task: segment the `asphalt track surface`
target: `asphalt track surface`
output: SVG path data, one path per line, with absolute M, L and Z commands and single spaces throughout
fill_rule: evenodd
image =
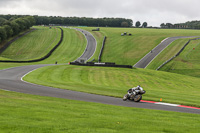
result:
M 127 101 L 123 101 L 122 98 L 117 98 L 92 94 L 85 93 L 67 90 L 49 87 L 28 83 L 22 80 L 22 77 L 28 73 L 32 71 L 41 67 L 47 66 L 49 65 L 33 65 L 31 66 L 26 66 L 11 68 L 3 70 L 0 71 L 0 88 L 7 91 L 11 91 L 29 94 L 44 96 L 60 98 L 75 100 L 83 101 L 100 103 L 105 104 L 121 106 L 132 107 L 149 109 L 160 110 L 161 110 L 190 113 L 200 114 L 200 110 L 198 109 L 193 109 L 180 107 L 176 107 L 163 105 L 159 105 L 151 103 L 139 102 L 139 103 Z
M 76 28 L 76 30 L 80 31 L 85 36 L 87 40 L 87 44 L 86 48 L 84 52 L 81 56 L 82 57 L 80 57 L 75 61 L 80 61 L 78 60 L 83 59 L 87 61 L 88 60 L 93 56 L 96 50 L 97 44 L 96 40 L 92 34 L 87 31 L 80 29 Z
M 164 40 L 151 51 L 144 57 L 133 66 L 133 67 L 140 68 L 145 68 L 152 62 L 155 57 L 159 55 L 159 53 L 160 53 L 169 45 L 174 41 L 178 39 L 185 38 L 193 38 L 198 36 L 180 36 L 178 37 L 171 37 L 167 38 Z
M 171 111 L 180 112 L 191 113 L 200 114 L 200 109 L 195 109 L 180 107 L 161 105 L 145 102 L 139 102 L 139 103 L 127 101 L 123 101 L 122 98 L 118 98 L 106 96 L 104 96 L 79 92 L 67 90 L 55 88 L 43 86 L 30 83 L 23 81 L 23 77 L 27 74 L 39 68 L 52 65 L 53 64 L 48 64 L 50 65 L 36 65 L 24 66 L 6 69 L 4 70 L 0 70 L 0 89 L 7 91 L 11 91 L 29 94 L 44 96 L 60 98 L 75 100 L 90 102 L 103 103 L 101 104 L 115 105 L 119 106 L 132 107 L 149 109 L 160 110 Z

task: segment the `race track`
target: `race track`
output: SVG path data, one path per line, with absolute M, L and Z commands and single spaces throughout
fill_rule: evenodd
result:
M 22 80 L 22 77 L 28 73 L 32 71 L 41 67 L 47 66 L 49 65 L 34 65 L 30 66 L 25 66 L 12 68 L 0 71 L 0 88 L 4 90 L 18 92 L 29 94 L 44 96 L 54 97 L 68 99 L 84 101 L 91 102 L 101 103 L 105 104 L 121 106 L 132 107 L 142 108 L 160 110 L 173 111 L 180 112 L 193 113 L 200 114 L 200 110 L 198 109 L 194 109 L 179 107 L 170 106 L 143 102 L 138 103 L 126 101 L 124 102 L 121 98 L 117 98 L 105 96 L 91 94 L 73 91 L 49 87 L 28 83 Z
M 96 40 L 92 34 L 87 31 L 80 29 L 75 29 L 77 30 L 83 33 L 83 34 L 86 38 L 87 40 L 87 44 L 86 48 L 84 52 L 81 56 L 82 57 L 80 57 L 75 61 L 79 61 L 81 59 L 85 59 L 86 61 L 90 59 L 92 57 L 96 50 L 97 44 Z
M 61 89 L 49 87 L 28 83 L 22 80 L 23 77 L 30 72 L 34 70 L 43 67 L 48 66 L 50 65 L 33 65 L 29 66 L 24 66 L 6 69 L 4 70 L 0 70 L 0 89 L 2 89 L 6 91 L 11 91 L 29 94 L 44 96 L 61 98 L 68 99 L 76 100 L 106 104 L 113 105 L 131 107 L 142 108 L 158 110 L 174 111 L 179 112 L 191 113 L 200 114 L 200 109 L 195 109 L 180 107 L 170 106 L 166 105 L 143 102 L 138 103 L 127 101 L 126 102 L 122 101 L 122 98 L 117 98 L 106 96 L 97 95 L 79 92 Z M 95 49 L 93 48 L 90 50 L 90 54 L 86 54 L 87 56 L 83 54 L 87 59 L 91 57 L 92 53 L 94 53 Z M 89 39 L 87 37 L 88 43 L 92 43 L 90 39 Z M 86 49 L 87 50 L 88 46 Z
M 140 68 L 146 68 L 153 60 L 158 54 L 159 56 L 159 52 L 160 53 L 169 45 L 174 41 L 178 39 L 185 38 L 193 38 L 198 36 L 180 36 L 178 37 L 171 37 L 167 38 L 164 40 L 151 51 L 144 57 L 133 66 L 133 67 Z

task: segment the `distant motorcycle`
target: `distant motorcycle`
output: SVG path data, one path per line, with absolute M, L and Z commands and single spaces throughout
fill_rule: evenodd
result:
M 135 91 L 136 94 L 135 95 L 131 89 L 130 89 L 126 92 L 129 92 L 123 97 L 123 101 L 126 101 L 127 99 L 135 102 L 140 102 L 141 98 L 142 100 L 142 95 L 146 93 L 146 91 L 145 90 L 141 91 L 137 91 L 139 92 Z

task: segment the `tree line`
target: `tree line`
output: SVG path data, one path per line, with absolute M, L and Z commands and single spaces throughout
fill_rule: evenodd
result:
M 9 38 L 19 34 L 19 33 L 28 29 L 34 25 L 35 24 L 35 20 L 34 17 L 30 16 L 22 16 L 18 15 L 20 16 L 14 15 L 16 16 L 8 15 L 0 15 L 0 43 L 7 39 L 9 39 Z
M 174 24 L 170 23 L 165 23 L 167 24 L 163 23 L 159 26 L 162 28 L 179 29 L 200 29 L 200 21 L 187 21 L 189 22 L 181 23 Z
M 34 16 L 34 17 L 36 21 L 36 25 L 48 25 L 52 24 L 57 25 L 74 26 L 86 26 L 103 27 L 131 27 L 133 25 L 133 21 L 131 19 L 119 18 L 95 18 L 77 17 L 70 17 L 52 16 L 49 17 L 45 16 Z

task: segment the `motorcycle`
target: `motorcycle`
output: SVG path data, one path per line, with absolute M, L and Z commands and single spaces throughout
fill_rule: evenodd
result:
M 146 91 L 145 90 L 141 91 L 137 91 L 136 89 L 133 93 L 132 89 L 130 89 L 126 92 L 129 92 L 123 97 L 123 101 L 126 101 L 127 99 L 135 102 L 140 102 L 141 98 L 142 100 L 142 95 L 146 93 Z

